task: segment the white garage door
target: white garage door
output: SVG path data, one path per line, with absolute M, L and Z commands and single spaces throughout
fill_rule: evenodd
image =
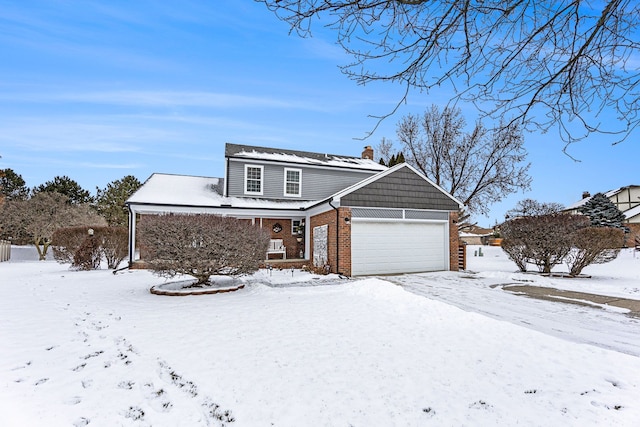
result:
M 448 240 L 446 224 L 439 222 L 387 222 L 367 220 L 358 220 L 354 218 L 352 224 L 351 249 L 352 275 L 364 275 L 403 273 L 448 270 Z

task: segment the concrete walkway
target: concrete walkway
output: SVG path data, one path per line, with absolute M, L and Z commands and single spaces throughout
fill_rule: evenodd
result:
M 521 294 L 533 298 L 552 301 L 562 302 L 586 306 L 604 308 L 604 306 L 611 306 L 629 310 L 628 315 L 640 318 L 640 300 L 627 299 L 623 298 L 571 291 L 546 287 L 515 285 L 501 285 L 502 289 L 517 294 Z

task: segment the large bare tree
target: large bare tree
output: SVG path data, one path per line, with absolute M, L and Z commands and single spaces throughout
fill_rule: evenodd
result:
M 509 194 L 530 188 L 531 179 L 528 174 L 529 165 L 526 161 L 526 151 L 523 146 L 524 140 L 519 126 L 513 123 L 490 130 L 486 128 L 478 121 L 470 133 L 465 132 L 466 123 L 458 108 L 445 108 L 441 111 L 437 106 L 433 106 L 421 116 L 411 114 L 402 118 L 397 127 L 397 137 L 402 146 L 406 161 L 420 170 L 423 174 L 464 203 L 469 213 L 487 213 L 490 205 L 501 200 Z
M 439 0 L 255 0 L 263 3 L 302 37 L 311 35 L 312 24 L 325 26 L 335 30 L 338 44 L 353 57 L 353 62 L 342 67 L 344 73 L 362 85 L 380 80 L 403 84 L 406 90 L 403 101 L 412 89 L 425 92 L 444 85 L 452 89 L 451 101 L 464 100 L 472 102 L 484 113 L 496 118 L 507 117 L 542 130 L 557 126 L 564 141 L 570 143 L 594 133 L 614 133 L 618 142 L 640 123 L 640 74 L 639 69 L 640 37 L 639 26 L 640 4 L 637 0 L 608 0 L 597 2 L 582 0 Z M 610 113 L 610 119 L 603 119 L 599 113 Z
M 565 208 L 562 204 L 554 202 L 539 202 L 536 200 L 528 198 L 517 202 L 516 206 L 506 212 L 506 219 L 530 216 L 546 215 L 558 213 Z
M 68 197 L 59 193 L 45 191 L 36 194 L 29 199 L 7 201 L 0 211 L 0 225 L 2 237 L 31 242 L 38 250 L 40 260 L 46 259 L 47 251 L 52 242 L 52 236 L 57 228 L 81 225 L 95 225 L 99 226 L 106 225 L 106 221 L 87 204 L 71 204 Z

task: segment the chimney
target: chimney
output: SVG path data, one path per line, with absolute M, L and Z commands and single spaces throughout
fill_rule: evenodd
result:
M 582 194 L 582 198 L 585 199 L 591 197 L 590 193 L 588 191 L 584 191 Z
M 371 146 L 366 146 L 365 145 L 364 150 L 362 153 L 362 158 L 365 159 L 374 160 L 374 151 Z

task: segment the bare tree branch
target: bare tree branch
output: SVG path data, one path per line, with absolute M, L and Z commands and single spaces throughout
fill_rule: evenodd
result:
M 281 19 L 291 25 L 291 31 L 305 37 L 311 34 L 312 24 L 322 23 L 336 32 L 337 43 L 354 59 L 341 70 L 360 85 L 383 80 L 405 86 L 405 93 L 390 114 L 374 116 L 382 120 L 395 112 L 407 98 L 410 90 L 428 93 L 436 87 L 448 84 L 453 90 L 449 105 L 461 100 L 473 103 L 485 116 L 498 120 L 508 116 L 507 126 L 518 123 L 526 128 L 547 131 L 556 126 L 565 147 L 594 133 L 612 135 L 614 142 L 622 141 L 640 122 L 640 32 L 640 2 L 633 0 L 610 0 L 596 3 L 583 0 L 448 0 L 436 1 L 414 0 L 255 0 L 263 3 Z
M 398 140 L 403 146 L 407 162 L 464 203 L 470 213 L 486 213 L 490 205 L 503 199 L 506 195 L 529 188 L 531 179 L 528 175 L 529 165 L 526 161 L 526 152 L 523 147 L 524 141 L 520 126 L 516 124 L 502 125 L 493 130 L 486 129 L 479 120 L 469 135 L 463 132 L 466 123 L 459 109 L 445 108 L 441 112 L 437 106 L 433 106 L 420 118 L 414 115 L 407 115 L 399 123 L 397 129 Z

